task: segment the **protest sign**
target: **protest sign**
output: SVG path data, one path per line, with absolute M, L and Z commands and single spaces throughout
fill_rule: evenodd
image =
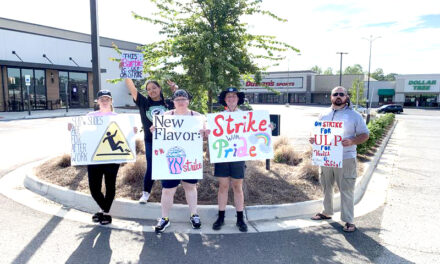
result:
M 269 112 L 261 110 L 259 111 L 224 112 L 212 114 L 208 114 L 208 127 L 211 131 L 209 139 L 210 162 L 214 163 L 240 161 L 251 160 L 269 159 L 273 158 L 273 152 L 270 123 Z
M 342 121 L 316 121 L 314 124 L 313 132 L 312 136 L 314 139 L 312 158 L 313 164 L 326 167 L 333 167 L 342 168 L 343 164 L 343 151 L 342 140 L 344 132 L 344 127 Z
M 121 69 L 120 78 L 142 79 L 143 67 L 143 56 L 142 54 L 132 53 L 123 53 L 121 57 Z
M 135 139 L 134 126 L 135 128 L 135 115 L 121 116 L 85 116 L 73 117 L 70 122 L 74 125 L 70 131 L 71 137 L 71 163 L 73 166 L 80 165 L 133 162 L 136 160 Z
M 199 131 L 203 128 L 203 116 L 197 116 L 161 115 L 154 115 L 154 121 L 155 131 L 153 132 L 152 175 L 152 179 L 158 180 L 187 179 L 203 179 L 203 139 Z

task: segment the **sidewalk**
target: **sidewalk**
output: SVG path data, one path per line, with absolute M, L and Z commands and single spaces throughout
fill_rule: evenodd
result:
M 27 111 L 17 112 L 0 112 L 0 121 L 6 121 L 26 119 L 52 118 L 72 116 L 79 116 L 87 114 L 89 112 L 93 111 L 93 108 L 83 108 L 79 109 L 75 108 L 73 109 L 69 109 L 66 113 L 66 109 L 46 110 L 40 110 L 32 111 L 30 116 Z M 138 113 L 139 109 L 134 109 L 116 108 L 115 111 L 119 113 Z

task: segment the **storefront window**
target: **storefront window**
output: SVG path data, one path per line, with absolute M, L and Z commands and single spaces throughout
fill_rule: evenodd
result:
M 9 68 L 7 69 L 8 81 L 8 105 L 9 111 L 22 111 L 23 109 L 22 100 L 21 86 L 20 69 L 16 68 Z
M 68 102 L 69 107 L 76 108 L 85 108 L 89 107 L 88 96 L 88 86 L 87 73 L 79 72 L 59 72 L 60 83 L 59 90 L 60 92 L 61 106 L 65 107 Z M 65 97 L 67 93 L 67 98 Z
M 47 92 L 45 78 L 45 71 L 43 70 L 35 70 L 35 76 L 34 74 L 35 80 L 35 91 L 34 89 L 35 97 L 35 109 L 47 109 L 46 103 L 47 97 Z
M 67 95 L 66 88 L 68 91 L 68 72 L 61 72 L 60 70 L 59 75 L 59 95 L 61 107 L 65 108 L 66 106 L 67 101 L 66 98 L 66 93 Z

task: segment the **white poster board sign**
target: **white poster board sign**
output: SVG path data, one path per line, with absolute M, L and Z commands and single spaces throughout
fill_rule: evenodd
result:
M 135 137 L 134 131 L 136 115 L 117 115 L 115 116 L 85 116 L 73 117 L 70 121 L 73 126 L 70 132 L 71 136 L 71 163 L 73 166 L 80 165 L 133 162 L 136 160 Z
M 123 53 L 121 57 L 121 64 L 122 62 L 121 69 L 120 78 L 142 79 L 143 67 L 143 56 L 142 54 L 134 53 Z
M 203 139 L 199 131 L 203 128 L 203 116 L 197 116 L 161 115 L 154 115 L 154 122 L 155 130 L 153 134 L 152 171 L 152 179 L 159 180 L 169 180 L 203 179 Z
M 312 158 L 313 164 L 326 167 L 332 167 L 343 168 L 343 150 L 342 141 L 344 130 L 343 121 L 315 121 L 312 136 L 314 139 Z
M 273 159 L 272 132 L 269 126 L 270 122 L 269 111 L 260 110 L 258 111 L 224 112 L 212 114 L 208 114 L 207 119 L 208 127 L 211 131 L 209 138 L 209 143 L 210 163 L 230 162 L 250 160 Z

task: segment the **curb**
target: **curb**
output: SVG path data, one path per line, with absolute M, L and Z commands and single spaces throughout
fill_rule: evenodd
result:
M 100 209 L 90 195 L 67 189 L 38 179 L 34 174 L 34 168 L 48 159 L 30 164 L 31 169 L 27 171 L 24 181 L 24 186 L 28 189 L 58 203 L 84 212 L 93 213 Z M 258 205 L 245 207 L 245 213 L 248 221 L 255 221 L 288 218 L 293 218 L 308 215 L 312 215 L 322 209 L 322 199 L 302 202 L 274 205 Z M 111 214 L 116 217 L 122 218 L 156 220 L 161 214 L 161 208 L 160 203 L 149 203 L 142 205 L 135 201 L 120 198 L 114 200 L 111 210 Z M 393 126 L 390 130 L 378 149 L 372 161 L 367 163 L 363 175 L 357 179 L 355 190 L 355 204 L 359 203 L 364 195 L 370 181 L 372 175 L 397 124 L 396 119 Z M 185 222 L 189 220 L 189 211 L 187 205 L 175 204 L 170 212 L 170 216 L 174 221 Z M 198 212 L 201 218 L 208 222 L 215 221 L 218 211 L 217 205 L 198 205 Z M 226 209 L 226 220 L 235 220 L 235 207 L 228 205 Z M 339 212 L 340 206 L 340 195 L 339 193 L 334 196 L 334 210 Z

